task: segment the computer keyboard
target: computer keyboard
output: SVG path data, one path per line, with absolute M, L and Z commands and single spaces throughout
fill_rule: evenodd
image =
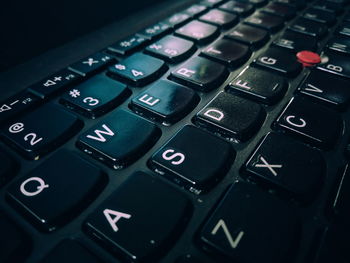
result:
M 58 71 L 3 102 L 0 109 L 1 137 L 0 164 L 0 262 L 111 262 L 212 263 L 217 262 L 258 263 L 350 263 L 350 199 L 349 144 L 350 13 L 347 0 L 319 0 L 315 1 L 293 0 L 203 0 L 189 6 L 182 10 Z

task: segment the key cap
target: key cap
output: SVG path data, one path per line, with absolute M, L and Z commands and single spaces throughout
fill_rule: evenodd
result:
M 167 70 L 167 66 L 163 61 L 153 57 L 139 53 L 137 53 L 125 59 L 119 63 L 115 65 L 110 67 L 108 73 L 113 78 L 119 79 L 136 86 L 143 86 L 153 81 L 159 77 Z
M 211 10 L 205 14 L 199 17 L 199 20 L 221 27 L 225 28 L 229 28 L 233 26 L 233 25 L 237 23 L 238 19 L 237 15 L 223 11 L 217 9 L 213 9 Z
M 195 4 L 191 6 L 185 10 L 186 13 L 193 17 L 197 16 L 205 12 L 208 8 L 207 6 L 199 4 Z
M 15 174 L 17 170 L 18 169 L 17 164 L 13 158 L 7 153 L 3 152 L 5 151 L 0 151 L 0 188 L 6 184 Z
M 350 91 L 348 88 L 348 81 L 344 79 L 334 76 L 330 74 L 316 70 L 311 72 L 309 76 L 305 80 L 303 84 L 299 87 L 298 92 L 310 98 L 315 100 L 316 102 L 321 103 L 339 110 L 343 110 L 350 102 Z
M 219 5 L 225 1 L 223 0 L 204 0 L 200 2 L 202 3 L 200 4 L 206 5 L 210 7 L 213 7 Z
M 31 222 L 42 231 L 52 231 L 70 220 L 85 208 L 97 195 L 102 189 L 106 182 L 106 178 L 97 167 L 89 163 L 77 155 L 65 150 L 60 150 L 52 155 L 52 156 L 25 176 L 18 179 L 10 185 L 7 191 L 7 195 L 13 205 L 24 213 Z
M 271 105 L 281 100 L 285 93 L 287 89 L 288 85 L 287 81 L 282 77 L 275 74 L 272 74 L 266 71 L 255 68 L 249 67 L 241 73 L 231 82 L 227 88 L 228 91 L 236 93 L 240 95 L 256 101 Z
M 28 90 L 37 96 L 43 99 L 46 99 L 53 96 L 54 95 L 70 86 L 78 82 L 82 77 L 78 74 L 67 69 L 64 69 L 39 82 L 29 87 Z
M 12 222 L 9 218 L 5 217 L 4 213 L 2 211 L 0 214 L 0 229 L 1 233 L 0 238 L 0 262 L 6 263 L 21 262 L 28 254 L 30 252 L 31 244 L 27 239 L 25 235 L 19 227 Z
M 281 188 L 291 194 L 291 195 L 304 201 L 308 201 L 314 198 L 321 187 L 325 176 L 326 166 L 325 160 L 318 150 L 314 149 L 280 134 L 270 133 L 264 139 L 246 163 L 244 168 L 246 173 L 266 183 L 271 184 L 271 187 Z
M 73 262 L 96 263 L 103 262 L 94 255 L 87 249 L 74 240 L 65 239 L 52 249 L 49 254 L 45 256 L 45 258 L 39 263 L 52 263 Z
M 152 119 L 159 121 L 167 125 L 174 123 L 182 118 L 192 110 L 199 103 L 199 96 L 191 89 L 166 80 L 162 80 L 157 82 L 132 100 L 130 106 L 134 111 Z
M 52 104 L 47 104 L 35 110 L 35 111 L 13 121 L 2 129 L 1 135 L 7 143 L 29 159 L 38 160 L 43 155 L 52 150 L 66 141 L 82 128 L 82 122 L 74 115 Z
M 293 98 L 276 121 L 276 127 L 281 130 L 306 142 L 324 149 L 329 149 L 333 147 L 341 134 L 343 126 L 341 117 L 335 112 L 329 109 L 301 98 Z
M 238 0 L 240 1 L 250 3 L 254 5 L 256 7 L 261 7 L 267 4 L 267 0 Z
M 323 71 L 329 72 L 329 73 L 341 76 L 346 78 L 350 78 L 350 65 L 348 62 L 348 58 L 337 54 L 333 54 L 329 52 L 323 52 L 321 55 L 322 58 L 326 58 L 328 59 L 323 59 L 321 63 L 319 64 L 318 64 L 317 68 Z
M 250 26 L 242 24 L 240 24 L 237 26 L 231 31 L 226 34 L 225 37 L 236 40 L 243 43 L 247 44 L 255 48 L 261 47 L 264 44 L 269 40 L 269 35 L 267 31 L 265 30 Z
M 85 228 L 90 236 L 96 238 L 109 248 L 123 257 L 126 261 L 141 262 L 156 262 L 156 259 L 164 255 L 182 232 L 187 223 L 191 217 L 192 209 L 191 204 L 183 194 L 169 185 L 162 182 L 154 177 L 142 172 L 136 172 L 124 183 L 88 217 L 85 223 Z
M 246 16 L 254 12 L 254 6 L 251 4 L 243 2 L 235 1 L 233 1 L 231 0 L 219 6 L 219 9 L 229 12 L 235 13 L 236 14 L 240 16 Z
M 238 66 L 242 64 L 250 58 L 251 52 L 248 46 L 241 44 L 231 40 L 225 39 L 220 39 L 215 42 L 203 50 L 201 54 L 218 62 L 231 66 Z
M 271 32 L 276 32 L 283 27 L 284 21 L 283 23 L 283 19 L 277 16 L 270 15 L 259 12 L 258 12 L 249 17 L 244 20 L 244 23 L 261 28 L 262 28 Z
M 138 35 L 133 35 L 131 36 L 126 38 L 108 47 L 108 51 L 114 54 L 123 55 L 127 55 L 133 52 L 148 42 L 148 39 Z
M 195 52 L 196 48 L 193 42 L 191 41 L 170 35 L 169 35 L 154 43 L 148 46 L 145 51 L 150 54 L 171 63 L 176 63 L 181 61 L 187 58 Z
M 229 143 L 213 135 L 192 126 L 185 126 L 178 132 L 151 157 L 150 164 L 151 168 L 162 175 L 196 194 L 207 191 L 213 187 L 226 173 L 234 160 L 235 152 Z
M 97 53 L 91 56 L 87 57 L 76 63 L 75 63 L 69 67 L 69 69 L 85 77 L 102 70 L 103 69 L 108 65 L 114 62 L 115 60 L 114 58 L 107 54 L 100 52 Z
M 41 102 L 38 97 L 27 91 L 24 91 L 8 99 L 1 104 L 0 105 L 0 123 L 3 123 L 8 120 L 15 117 L 19 114 L 23 112 L 28 111 L 37 105 Z
M 270 3 L 262 9 L 262 12 L 274 15 L 279 16 L 287 20 L 289 20 L 296 16 L 296 9 L 293 7 L 286 5 L 274 2 L 272 2 Z
M 273 43 L 273 45 L 279 47 L 292 51 L 295 53 L 305 50 L 314 51 L 317 49 L 317 39 L 313 37 L 295 32 L 286 30 L 279 38 L 277 38 Z
M 212 25 L 195 20 L 187 24 L 175 31 L 176 35 L 183 37 L 196 42 L 200 44 L 204 44 L 209 42 L 215 38 L 216 38 L 219 32 L 217 27 Z
M 123 110 L 115 111 L 98 124 L 80 135 L 76 146 L 83 151 L 114 169 L 119 169 L 123 168 L 140 157 L 152 147 L 161 135 L 160 129 L 152 123 L 136 115 Z
M 299 18 L 293 22 L 288 28 L 289 29 L 293 31 L 312 36 L 318 38 L 316 39 L 320 39 L 325 36 L 327 32 L 327 28 L 326 26 L 316 22 L 303 18 Z
M 181 13 L 177 13 L 168 18 L 163 21 L 163 23 L 167 24 L 171 27 L 173 28 L 177 28 L 191 20 L 191 16 L 185 12 L 179 12 Z
M 100 74 L 93 77 L 79 85 L 68 91 L 62 96 L 60 102 L 66 106 L 88 117 L 93 118 L 100 116 L 113 109 L 125 101 L 126 98 L 130 96 L 131 92 L 125 85 L 119 82 L 113 80 L 109 78 L 103 74 Z
M 195 120 L 196 124 L 216 133 L 218 133 L 227 138 L 232 139 L 234 138 L 240 141 L 245 141 L 251 137 L 260 127 L 265 117 L 265 113 L 262 107 L 258 104 L 238 97 L 225 92 L 221 92 L 196 115 Z
M 336 29 L 336 33 L 342 36 L 349 37 L 350 35 L 350 23 L 348 22 L 344 22 Z
M 218 88 L 221 83 L 226 79 L 228 73 L 225 67 L 220 64 L 201 57 L 194 57 L 183 64 L 174 71 L 171 74 L 170 78 L 182 84 L 187 85 L 194 88 L 204 92 L 207 92 L 213 89 Z
M 154 25 L 146 28 L 136 34 L 139 35 L 149 40 L 151 40 L 161 36 L 168 33 L 172 30 L 171 29 L 169 25 L 164 23 L 158 23 Z
M 296 247 L 300 231 L 299 220 L 295 211 L 285 203 L 271 194 L 264 192 L 255 185 L 244 183 L 236 183 L 228 191 L 201 231 L 200 236 L 202 243 L 212 251 L 222 255 L 232 262 L 242 262 L 249 263 L 264 262 L 275 263 L 286 262 L 293 257 L 291 253 Z M 258 225 L 257 220 L 260 222 Z
M 265 69 L 269 69 L 284 76 L 293 77 L 297 76 L 300 72 L 302 68 L 301 64 L 297 60 L 295 55 L 281 49 L 274 48 L 270 48 L 254 60 L 254 65 L 265 68 Z
M 299 10 L 303 9 L 305 6 L 305 1 L 303 0 L 275 0 L 275 2 L 288 5 L 296 8 Z
M 327 43 L 327 47 L 332 51 L 334 51 L 341 55 L 350 55 L 350 39 L 347 37 L 338 36 L 331 38 Z
M 342 13 L 344 9 L 344 3 L 343 3 L 340 1 L 334 1 L 322 0 L 318 0 L 320 1 L 316 1 L 313 6 L 318 9 L 319 9 L 330 12 L 338 14 Z
M 308 8 L 303 15 L 304 18 L 330 26 L 334 24 L 336 22 L 336 18 L 334 14 L 330 12 L 327 11 L 314 8 Z

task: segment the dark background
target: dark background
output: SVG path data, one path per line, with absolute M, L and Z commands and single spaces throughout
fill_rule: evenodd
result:
M 13 0 L 0 6 L 0 72 L 10 68 L 50 49 L 61 45 L 80 36 L 97 29 L 102 26 L 122 18 L 130 14 L 131 11 L 141 9 L 161 0 L 158 0 L 97 0 L 41 0 L 33 1 L 23 0 L 19 1 Z

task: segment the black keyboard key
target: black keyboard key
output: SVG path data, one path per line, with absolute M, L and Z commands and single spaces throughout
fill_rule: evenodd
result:
M 242 141 L 249 139 L 260 127 L 265 117 L 265 113 L 263 109 L 260 105 L 225 92 L 221 92 L 195 116 L 195 123 L 209 130 L 231 139 L 236 139 Z
M 282 77 L 276 74 L 273 74 L 266 71 L 255 68 L 249 67 L 237 76 L 233 81 L 229 83 L 227 90 L 256 101 L 271 105 L 281 100 L 286 91 L 288 87 L 288 82 Z
M 344 109 L 350 102 L 350 97 L 349 82 L 346 80 L 330 74 L 321 72 L 317 70 L 311 72 L 309 76 L 308 76 L 298 90 L 300 93 L 313 99 L 317 102 L 333 107 L 337 109 Z
M 202 3 L 200 4 L 206 5 L 210 7 L 213 7 L 219 5 L 225 1 L 226 0 L 204 0 L 200 2 Z
M 185 10 L 186 13 L 193 17 L 197 16 L 205 12 L 208 8 L 206 5 L 196 4 L 195 4 L 191 6 Z
M 125 55 L 129 54 L 133 52 L 140 47 L 149 41 L 144 37 L 138 35 L 134 35 L 129 37 L 128 37 L 108 47 L 108 51 L 119 55 Z
M 275 0 L 275 2 L 288 5 L 296 8 L 299 10 L 304 8 L 306 4 L 307 3 L 303 0 Z
M 350 66 L 348 57 L 339 55 L 340 54 L 333 54 L 329 52 L 323 52 L 321 55 L 322 59 L 323 58 L 321 63 L 317 66 L 318 69 L 337 75 L 350 79 Z
M 315 37 L 319 39 L 325 36 L 328 30 L 326 25 L 323 25 L 317 22 L 313 21 L 303 18 L 299 18 L 293 22 L 288 28 L 293 31 L 308 35 Z
M 336 21 L 336 19 L 335 14 L 328 11 L 322 10 L 315 8 L 308 8 L 303 15 L 304 18 L 317 22 L 328 25 L 329 26 L 333 25 Z
M 279 16 L 287 20 L 289 20 L 296 16 L 296 9 L 293 7 L 286 5 L 274 2 L 272 2 L 270 3 L 262 9 L 262 12 L 268 13 L 274 15 Z
M 245 165 L 245 170 L 248 174 L 256 177 L 277 187 L 285 190 L 293 196 L 302 200 L 308 201 L 316 196 L 317 191 L 321 188 L 324 179 L 326 168 L 326 163 L 319 151 L 287 137 L 279 134 L 270 133 L 266 136 Z
M 347 37 L 350 37 L 350 23 L 348 22 L 343 22 L 336 30 L 337 34 Z
M 255 9 L 253 5 L 245 2 L 242 2 L 231 0 L 219 6 L 219 9 L 229 12 L 235 13 L 236 14 L 240 16 L 246 16 L 254 12 Z
M 40 99 L 36 96 L 30 92 L 26 91 L 24 91 L 8 99 L 1 104 L 0 105 L 0 123 L 2 123 L 12 118 L 21 113 L 29 110 L 40 103 Z
M 205 23 L 196 20 L 189 23 L 178 29 L 175 33 L 179 36 L 183 37 L 201 44 L 208 43 L 218 35 L 219 31 L 218 32 L 218 27 Z
M 163 256 L 180 235 L 191 216 L 192 212 L 192 208 L 190 203 L 185 196 L 172 187 L 142 172 L 136 172 L 90 215 L 86 221 L 85 226 L 87 232 L 115 252 L 122 256 L 125 260 L 135 262 L 157 262 L 157 258 Z
M 269 35 L 267 31 L 266 30 L 242 24 L 240 24 L 237 26 L 231 31 L 226 34 L 225 37 L 236 40 L 243 43 L 247 44 L 255 48 L 259 47 L 266 43 L 269 39 Z
M 0 188 L 3 186 L 14 176 L 17 169 L 17 164 L 13 158 L 8 154 L 3 151 L 0 151 Z
M 82 77 L 78 74 L 67 69 L 64 69 L 49 77 L 29 87 L 28 90 L 39 97 L 43 99 L 45 99 L 52 96 L 70 86 L 78 82 Z
M 149 40 L 151 40 L 157 37 L 159 37 L 167 33 L 171 30 L 171 28 L 168 24 L 162 23 L 158 23 L 156 24 L 151 26 L 144 29 L 138 33 L 136 34 L 139 35 Z
M 27 239 L 25 235 L 10 219 L 5 216 L 2 211 L 0 214 L 0 233 L 1 231 L 0 240 L 0 262 L 5 263 L 22 262 L 29 253 L 31 248 L 31 243 Z
M 195 127 L 191 126 L 186 126 L 177 133 L 159 150 L 153 155 L 150 161 L 150 166 L 162 175 L 188 189 L 194 193 L 199 194 L 203 191 L 207 191 L 213 187 L 224 176 L 231 165 L 235 156 L 235 152 L 229 143 L 217 137 Z
M 113 80 L 104 75 L 100 74 L 93 77 L 79 85 L 68 91 L 62 96 L 60 102 L 70 108 L 88 117 L 95 118 L 102 115 L 112 109 L 119 105 L 129 96 L 130 96 L 131 92 L 125 85 L 119 82 Z
M 160 129 L 152 123 L 136 115 L 123 110 L 119 110 L 114 112 L 101 122 L 85 132 L 79 138 L 77 145 L 80 149 L 109 166 L 115 169 L 120 169 L 134 161 L 141 156 L 153 146 L 160 136 Z
M 262 28 L 271 32 L 276 32 L 283 27 L 284 23 L 283 19 L 277 16 L 267 14 L 259 12 L 258 12 L 249 17 L 244 20 L 244 23 L 261 28 Z
M 148 46 L 145 51 L 150 54 L 165 60 L 171 63 L 176 63 L 181 61 L 189 57 L 196 49 L 195 44 L 191 41 L 170 35 L 163 38 Z
M 219 205 L 206 223 L 200 234 L 201 241 L 214 252 L 222 255 L 232 262 L 239 262 L 252 263 L 263 262 L 276 263 L 287 262 L 292 256 L 291 252 L 295 251 L 300 232 L 299 220 L 295 211 L 285 203 L 278 199 L 273 195 L 263 191 L 256 186 L 244 183 L 236 183 L 228 191 Z M 257 223 L 258 220 L 261 224 Z
M 282 35 L 273 42 L 273 45 L 279 47 L 287 49 L 295 53 L 306 50 L 311 51 L 315 51 L 317 48 L 317 39 L 313 37 L 303 34 L 291 31 L 285 31 Z
M 163 21 L 163 23 L 167 24 L 173 28 L 176 28 L 186 23 L 191 20 L 191 16 L 188 13 L 184 12 L 179 12 L 181 13 L 177 13 L 168 18 Z
M 261 7 L 267 4 L 268 1 L 266 0 L 237 0 L 240 1 L 252 4 L 256 7 Z
M 260 67 L 271 70 L 282 75 L 290 77 L 294 77 L 300 73 L 302 66 L 297 60 L 295 55 L 284 50 L 276 48 L 270 48 L 255 59 L 254 64 Z
M 350 38 L 341 36 L 336 36 L 328 40 L 327 45 L 328 49 L 329 49 L 338 53 L 342 55 L 350 55 Z
M 335 0 L 337 1 L 319 0 L 313 4 L 313 7 L 326 11 L 338 14 L 342 13 L 344 10 L 344 3 L 341 1 Z
M 224 64 L 231 66 L 238 66 L 242 64 L 247 60 L 248 60 L 251 54 L 249 47 L 243 44 L 238 43 L 234 41 L 226 39 L 220 39 L 207 47 L 203 50 L 201 54 L 207 57 L 217 61 Z
M 139 53 L 136 53 L 117 64 L 109 68 L 109 76 L 126 81 L 126 82 L 136 86 L 143 86 L 153 81 L 159 77 L 167 70 L 167 66 L 163 61 L 153 57 Z
M 49 252 L 49 254 L 45 256 L 43 260 L 40 261 L 40 263 L 54 263 L 73 262 L 96 263 L 101 263 L 101 260 L 94 255 L 86 248 L 81 245 L 76 241 L 68 239 L 61 242 Z
M 238 19 L 237 15 L 227 12 L 216 9 L 211 10 L 205 14 L 199 17 L 199 20 L 221 27 L 226 28 L 232 27 L 233 25 L 237 23 Z
M 101 191 L 106 179 L 101 172 L 99 168 L 89 163 L 77 155 L 67 151 L 61 150 L 53 155 L 48 159 L 25 176 L 20 178 L 10 185 L 7 192 L 10 201 L 15 207 L 19 209 L 39 228 L 44 231 L 53 231 L 59 226 L 65 223 L 84 209 L 96 196 Z
M 293 98 L 276 121 L 277 128 L 284 131 L 289 134 L 297 137 L 304 141 L 321 148 L 328 149 L 333 147 L 338 139 L 342 131 L 343 125 L 341 117 L 335 112 L 321 105 L 315 104 L 304 99 L 300 98 Z
M 228 74 L 226 67 L 220 64 L 201 57 L 194 57 L 186 62 L 175 70 L 171 74 L 170 78 L 182 84 L 187 85 L 194 88 L 206 92 L 218 88 L 221 83 L 225 80 Z
M 13 121 L 2 129 L 2 137 L 12 146 L 27 158 L 37 160 L 43 155 L 61 144 L 67 140 L 82 128 L 82 123 L 76 116 L 52 104 L 46 104 L 35 111 Z
M 157 82 L 149 88 L 133 99 L 132 99 L 130 107 L 136 112 L 161 122 L 166 125 L 171 124 L 181 119 L 197 105 L 199 101 L 199 96 L 191 89 L 166 80 L 162 80 Z
M 83 76 L 87 76 L 97 72 L 103 69 L 108 65 L 115 61 L 115 59 L 109 55 L 99 52 L 91 56 L 87 57 L 76 63 L 75 63 L 68 68 L 71 69 L 71 70 Z

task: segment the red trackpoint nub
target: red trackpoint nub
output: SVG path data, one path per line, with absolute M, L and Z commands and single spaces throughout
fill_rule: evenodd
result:
M 298 52 L 296 56 L 297 56 L 298 61 L 305 67 L 310 67 L 315 65 L 321 62 L 321 57 L 316 53 L 309 51 L 302 51 Z

